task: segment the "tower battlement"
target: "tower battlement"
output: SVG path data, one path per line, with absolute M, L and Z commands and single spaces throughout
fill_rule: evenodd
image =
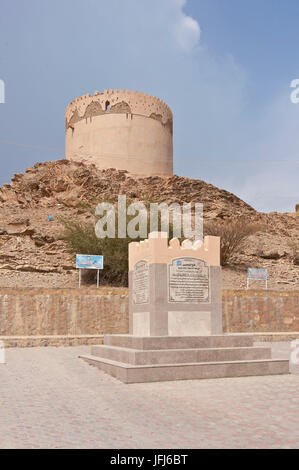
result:
M 95 91 L 94 95 L 88 94 L 83 95 L 73 100 L 66 109 L 66 127 L 73 123 L 85 118 L 106 113 L 123 113 L 138 114 L 147 117 L 160 116 L 161 121 L 165 126 L 167 123 L 172 125 L 173 117 L 171 110 L 167 104 L 157 97 L 136 91 L 117 89 L 113 90 L 112 89 L 101 92 Z M 107 109 L 107 101 L 109 104 L 109 109 Z
M 172 259 L 183 257 L 194 257 L 199 258 L 205 262 L 210 266 L 220 266 L 220 237 L 205 236 L 203 241 L 200 240 L 193 242 L 189 240 L 184 240 L 181 245 L 180 242 L 177 238 L 171 239 L 168 245 L 167 233 L 159 232 L 152 232 L 146 240 L 139 242 L 131 242 L 129 245 L 129 271 L 133 270 L 136 263 L 141 259 L 150 264 L 159 263 L 159 262 L 170 263 Z
M 85 94 L 75 99 L 67 106 L 65 115 L 66 133 L 66 159 L 96 164 L 99 168 L 113 168 L 126 170 L 130 173 L 143 176 L 158 175 L 173 175 L 173 115 L 168 105 L 158 98 L 141 92 L 118 89 L 100 92 L 95 91 L 93 95 Z

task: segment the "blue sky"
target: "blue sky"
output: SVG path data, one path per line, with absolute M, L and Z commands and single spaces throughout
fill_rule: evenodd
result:
M 290 82 L 299 77 L 298 45 L 299 41 L 299 4 L 297 0 L 125 0 L 0 0 L 0 77 L 5 83 L 5 103 L 0 105 L 0 151 L 1 165 L 0 184 L 9 182 L 10 177 L 39 161 L 53 160 L 64 157 L 64 111 L 69 101 L 82 94 L 110 88 L 134 89 L 155 95 L 165 100 L 174 111 L 175 172 L 180 175 L 198 178 L 233 192 L 260 211 L 293 211 L 295 204 L 299 202 L 299 106 L 290 102 Z

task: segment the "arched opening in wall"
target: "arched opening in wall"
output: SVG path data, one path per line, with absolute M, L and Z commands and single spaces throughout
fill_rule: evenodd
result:
M 110 111 L 111 108 L 110 103 L 109 101 L 106 101 L 105 105 L 105 109 L 106 111 Z

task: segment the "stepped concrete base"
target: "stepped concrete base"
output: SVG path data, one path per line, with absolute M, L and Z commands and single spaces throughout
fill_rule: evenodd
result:
M 201 363 L 199 362 L 219 362 L 241 360 L 246 360 L 271 359 L 271 349 L 259 347 L 257 348 L 252 347 L 236 348 L 219 348 L 195 349 L 148 350 L 150 351 L 138 350 L 131 350 L 126 348 L 122 348 L 109 346 L 95 346 L 91 348 L 91 355 L 105 359 L 109 359 L 117 362 L 126 363 L 134 365 L 147 365 L 170 364 Z
M 136 383 L 162 381 L 202 379 L 232 377 L 283 374 L 289 373 L 289 360 L 271 360 L 271 348 L 253 347 L 253 338 L 249 336 L 225 335 L 194 337 L 136 337 L 128 335 L 106 335 L 104 339 L 104 344 L 100 346 L 92 346 L 90 355 L 80 356 L 90 364 L 94 365 L 125 383 Z

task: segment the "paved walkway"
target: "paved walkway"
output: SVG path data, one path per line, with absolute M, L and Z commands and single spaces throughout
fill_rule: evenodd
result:
M 59 348 L 7 349 L 7 365 L 0 364 L 0 448 L 202 448 L 299 448 L 299 375 L 257 377 L 126 385 L 121 383 L 77 358 L 78 355 L 90 351 L 88 347 Z M 289 345 L 277 344 L 274 353 L 288 354 Z

